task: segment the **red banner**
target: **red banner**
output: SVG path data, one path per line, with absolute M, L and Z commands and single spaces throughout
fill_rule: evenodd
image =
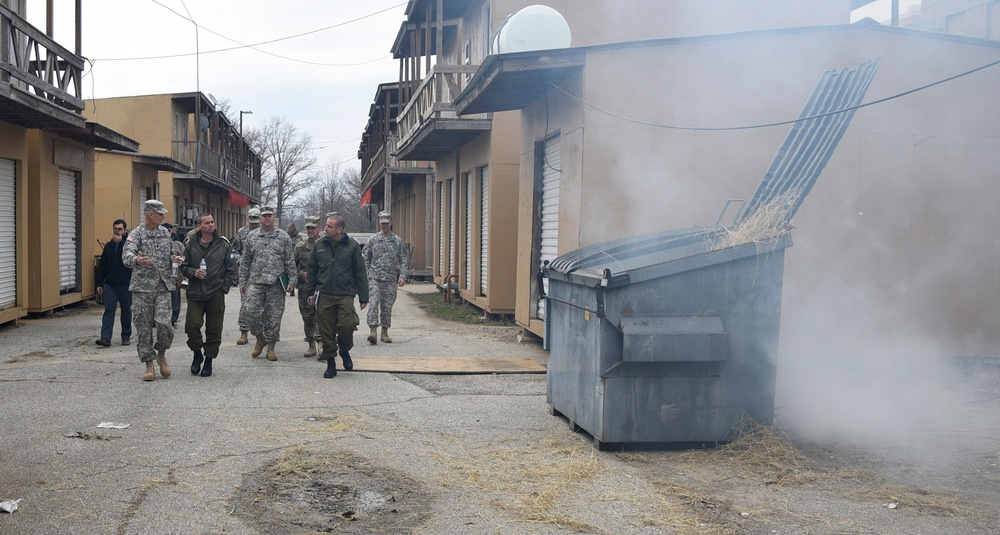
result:
M 248 207 L 250 203 L 250 198 L 247 196 L 230 189 L 229 192 L 229 200 L 231 205 L 242 207 Z
M 363 207 L 371 203 L 371 188 L 365 190 L 361 197 L 360 203 L 361 207 Z

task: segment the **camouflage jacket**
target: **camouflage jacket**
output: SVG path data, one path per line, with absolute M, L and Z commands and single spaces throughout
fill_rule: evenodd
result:
M 406 276 L 408 270 L 406 248 L 400 237 L 394 233 L 387 235 L 379 231 L 370 238 L 363 250 L 363 256 L 367 269 L 367 276 L 369 280 L 386 282 L 395 281 Z
M 308 237 L 298 230 L 294 236 L 290 235 L 289 236 L 293 243 L 293 247 L 299 243 L 306 240 Z
M 232 251 L 238 263 L 243 251 L 243 244 L 251 230 L 248 225 L 238 229 L 236 237 L 231 243 Z
M 288 274 L 290 284 L 295 284 L 297 271 L 294 263 L 291 239 L 285 231 L 276 228 L 268 233 L 263 233 L 259 227 L 249 233 L 243 245 L 243 254 L 239 271 L 239 279 L 241 287 L 250 284 L 261 284 L 268 285 L 272 284 L 284 273 Z
M 306 273 L 308 269 L 309 260 L 315 243 L 308 239 L 304 239 L 295 244 L 293 249 L 294 253 L 295 262 L 298 272 L 297 286 L 304 287 L 306 283 Z
M 149 292 L 172 291 L 176 288 L 176 282 L 172 275 L 172 254 L 173 244 L 169 231 L 161 226 L 151 230 L 144 224 L 131 231 L 126 239 L 122 257 L 125 266 L 132 269 L 132 277 L 129 289 L 133 292 Z M 136 261 L 140 252 L 145 256 L 153 259 L 153 266 L 136 265 Z

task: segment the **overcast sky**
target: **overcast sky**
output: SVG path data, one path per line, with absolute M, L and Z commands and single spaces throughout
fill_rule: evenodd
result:
M 134 95 L 200 91 L 221 101 L 228 98 L 232 103 L 232 122 L 238 125 L 240 109 L 254 112 L 243 116 L 244 130 L 274 116 L 283 117 L 311 136 L 319 165 L 341 162 L 343 166 L 358 168 L 357 150 L 378 83 L 398 80 L 398 65 L 389 52 L 404 16 L 405 0 L 285 0 L 280 2 L 253 0 L 84 0 L 82 55 L 89 60 L 83 81 L 84 99 Z M 60 44 L 73 49 L 73 0 L 55 0 L 57 17 L 55 35 Z M 44 30 L 44 0 L 29 0 L 29 21 Z M 196 35 L 195 26 L 187 19 L 188 11 L 200 27 Z
M 283 117 L 311 136 L 319 165 L 338 163 L 346 167 L 360 167 L 356 154 L 377 85 L 398 80 L 398 65 L 389 52 L 404 16 L 406 0 L 268 0 L 84 0 L 82 55 L 89 60 L 83 81 L 84 99 L 196 91 L 232 101 L 232 122 L 238 125 L 240 109 L 254 112 L 242 118 L 246 129 L 272 116 Z M 55 36 L 60 43 L 72 49 L 74 0 L 55 0 L 57 18 Z M 868 16 L 880 21 L 888 19 L 891 0 L 881 0 L 854 13 L 854 20 Z M 28 20 L 44 30 L 44 0 L 28 0 Z M 920 0 L 901 0 L 902 12 Z M 189 13 L 200 29 L 188 20 Z

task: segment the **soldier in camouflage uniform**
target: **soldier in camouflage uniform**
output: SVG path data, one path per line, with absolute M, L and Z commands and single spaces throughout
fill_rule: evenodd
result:
M 397 287 L 405 285 L 408 270 L 406 248 L 400 237 L 391 231 L 391 213 L 383 210 L 378 215 L 382 232 L 377 233 L 368 241 L 363 250 L 363 256 L 367 269 L 370 297 L 370 306 L 367 315 L 367 322 L 370 328 L 370 333 L 367 339 L 373 345 L 377 343 L 377 327 L 381 325 L 381 342 L 392 343 L 387 331 L 391 325 L 391 313 L 397 294 Z
M 298 294 L 298 307 L 304 323 L 305 340 L 308 344 L 308 350 L 302 355 L 307 358 L 317 356 L 317 343 L 322 340 L 316 330 L 316 311 L 315 306 L 308 303 L 309 294 L 302 290 L 306 285 L 309 259 L 314 245 L 321 235 L 318 227 L 319 221 L 319 216 L 308 216 L 306 220 L 305 227 L 309 238 L 299 241 L 293 248 L 298 274 L 297 286 L 300 290 Z
M 260 227 L 260 212 L 259 208 L 255 207 L 248 210 L 248 225 L 238 229 L 236 239 L 231 243 L 234 257 L 239 265 L 243 250 L 243 244 L 246 240 L 250 232 Z M 237 341 L 237 345 L 244 345 L 248 343 L 249 321 L 247 317 L 246 294 L 241 291 L 241 304 L 238 322 L 241 335 Z
M 278 360 L 273 346 L 280 340 L 280 325 L 285 306 L 285 290 L 281 282 L 281 275 L 289 277 L 287 292 L 295 290 L 296 271 L 291 240 L 286 232 L 274 226 L 274 209 L 266 206 L 260 209 L 261 227 L 249 233 L 243 248 L 243 254 L 239 272 L 240 290 L 246 297 L 247 316 L 251 332 L 256 338 L 256 345 L 251 353 L 251 357 L 258 357 L 267 345 L 267 359 L 271 361 Z
M 287 225 L 286 229 L 288 234 L 292 241 L 293 251 L 296 245 L 306 239 L 304 235 L 298 231 L 296 226 L 293 221 Z M 296 292 L 290 292 L 290 295 L 294 296 Z M 283 281 L 283 282 L 287 284 L 287 281 Z
M 171 299 L 170 292 L 175 286 L 175 280 L 172 274 L 172 239 L 167 229 L 161 226 L 167 210 L 159 200 L 149 200 L 144 203 L 145 223 L 132 231 L 126 240 L 122 258 L 124 264 L 133 270 L 129 289 L 132 293 L 135 330 L 137 335 L 137 349 L 140 360 L 146 364 L 143 381 L 153 381 L 155 377 L 154 359 L 160 367 L 161 377 L 170 377 L 171 371 L 165 357 L 165 351 L 170 348 L 174 331 L 170 324 L 171 314 Z M 153 341 L 154 326 L 156 334 L 155 345 Z

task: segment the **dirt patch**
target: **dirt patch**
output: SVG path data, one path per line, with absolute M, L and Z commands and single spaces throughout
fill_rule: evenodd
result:
M 333 533 L 351 534 L 384 533 L 412 533 L 427 521 L 433 499 L 417 481 L 397 471 L 375 465 L 371 461 L 348 453 L 311 450 L 301 447 L 287 449 L 281 457 L 253 472 L 244 474 L 242 485 L 235 499 L 235 514 L 240 514 L 259 531 L 272 534 Z

